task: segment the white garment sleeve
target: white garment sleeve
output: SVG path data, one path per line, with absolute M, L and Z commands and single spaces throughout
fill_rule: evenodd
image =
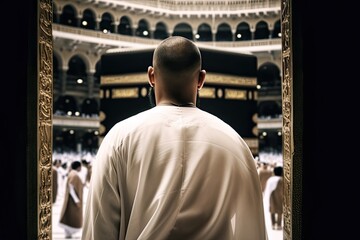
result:
M 69 191 L 71 196 L 75 202 L 76 203 L 78 203 L 80 201 L 76 193 L 73 185 L 71 184 L 69 184 L 69 189 L 70 187 Z

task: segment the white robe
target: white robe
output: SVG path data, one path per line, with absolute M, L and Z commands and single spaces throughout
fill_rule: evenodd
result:
M 244 140 L 228 125 L 218 118 L 197 108 L 168 106 L 158 106 L 116 124 L 104 138 L 93 163 L 93 171 L 86 206 L 82 236 L 82 240 L 132 240 L 136 239 L 151 240 L 173 239 L 190 240 L 262 240 L 267 239 L 261 188 L 254 159 Z

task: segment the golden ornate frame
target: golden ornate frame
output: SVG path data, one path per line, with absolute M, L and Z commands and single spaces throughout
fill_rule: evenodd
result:
M 281 21 L 282 43 L 282 114 L 283 118 L 282 122 L 283 150 L 284 178 L 284 199 L 283 206 L 284 218 L 283 239 L 288 240 L 292 239 L 292 226 L 293 222 L 292 215 L 292 177 L 293 179 L 292 170 L 293 166 L 292 163 L 292 159 L 294 146 L 293 141 L 293 126 L 292 128 L 293 118 L 292 106 L 293 88 L 292 83 L 293 79 L 292 62 L 293 62 L 292 47 L 292 33 L 291 28 L 292 24 L 291 13 L 291 0 L 281 0 Z
M 52 0 L 39 0 L 38 3 L 38 55 L 37 59 L 38 69 L 38 110 L 37 126 L 38 156 L 38 185 L 38 204 L 37 208 L 38 218 L 38 239 L 48 240 L 52 239 L 52 219 L 51 215 L 52 211 L 52 141 L 52 124 L 53 102 L 53 47 L 52 24 L 52 18 L 53 10 Z
M 38 71 L 38 118 L 37 122 L 38 156 L 37 171 L 38 175 L 37 194 L 38 197 L 37 206 L 38 239 L 47 240 L 52 240 L 52 220 L 51 216 L 52 210 L 51 193 L 52 195 L 52 175 L 51 171 L 52 163 L 52 113 L 53 91 L 53 83 L 52 72 L 53 59 L 52 14 L 52 0 L 38 0 L 38 13 L 37 17 L 38 25 Z M 283 149 L 284 171 L 284 180 L 285 184 L 284 189 L 284 240 L 288 240 L 293 239 L 292 233 L 294 221 L 293 218 L 293 154 L 294 150 L 293 131 L 293 68 L 292 64 L 293 60 L 292 49 L 292 32 L 291 28 L 292 24 L 291 14 L 292 10 L 292 0 L 281 0 L 282 52 L 282 100 L 283 122 Z

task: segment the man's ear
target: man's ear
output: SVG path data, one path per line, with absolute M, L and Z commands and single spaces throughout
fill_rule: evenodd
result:
M 205 80 L 206 72 L 205 70 L 201 70 L 199 74 L 198 85 L 198 90 L 199 90 L 203 87 Z
M 151 65 L 150 67 L 149 65 L 147 73 L 148 75 L 148 81 L 150 86 L 153 87 L 154 87 L 155 83 L 154 76 L 154 69 Z

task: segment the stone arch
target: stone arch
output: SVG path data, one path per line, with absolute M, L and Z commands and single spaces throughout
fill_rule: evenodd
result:
M 235 37 L 235 41 L 247 41 L 252 39 L 251 31 L 250 29 L 250 25 L 246 22 L 240 22 L 236 27 Z
M 266 21 L 262 20 L 258 22 L 257 22 L 255 26 L 254 38 L 255 40 L 262 39 L 268 39 L 270 36 L 269 25 Z
M 132 36 L 133 35 L 133 31 L 132 22 L 130 18 L 131 17 L 125 16 L 121 16 L 120 20 L 119 21 L 119 25 L 117 26 L 118 30 L 118 33 L 124 35 Z
M 62 9 L 62 11 L 59 18 L 59 23 L 65 25 L 78 27 L 77 16 L 78 14 L 77 9 L 73 4 L 66 4 Z
M 82 19 L 80 21 L 80 27 L 82 28 L 95 30 L 96 28 L 96 12 L 93 10 L 89 8 L 86 8 L 82 13 Z
M 217 29 L 216 32 L 215 40 L 218 41 L 232 41 L 233 39 L 233 35 L 231 30 L 231 26 L 228 23 L 224 22 L 220 24 L 219 24 Z
M 153 36 L 154 39 L 159 39 L 161 40 L 167 38 L 169 35 L 168 29 L 166 24 L 162 21 L 158 22 L 157 22 L 155 26 L 155 30 Z
M 197 41 L 212 41 L 212 30 L 210 24 L 206 23 L 203 23 L 199 25 L 197 29 Z
M 134 35 L 139 37 L 146 38 L 150 38 L 151 36 L 150 31 L 150 27 L 149 22 L 145 19 L 143 18 L 138 21 L 138 22 L 136 30 Z
M 114 23 L 114 16 L 109 12 L 104 12 L 103 14 L 102 12 L 101 19 L 99 25 L 100 31 L 105 32 L 103 33 L 107 33 L 109 32 L 113 33 L 115 28 Z
M 259 66 L 257 74 L 257 78 L 258 84 L 262 87 L 270 87 L 279 86 L 280 83 L 281 85 L 281 78 L 280 71 L 279 67 L 275 64 L 271 62 L 266 62 Z

